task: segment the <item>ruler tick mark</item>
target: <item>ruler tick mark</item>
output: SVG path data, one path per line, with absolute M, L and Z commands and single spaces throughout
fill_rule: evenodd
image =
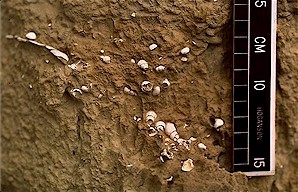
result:
M 236 84 L 233 86 L 240 86 L 238 87 L 245 86 L 249 86 L 246 84 Z
M 234 118 L 248 118 L 248 116 L 234 116 Z
M 247 100 L 236 100 L 233 102 L 247 102 Z
M 249 4 L 235 4 L 236 6 L 247 5 Z
M 249 163 L 235 163 L 234 165 L 238 166 L 239 165 L 249 165 Z
M 236 52 L 236 53 L 233 54 L 249 54 L 247 53 L 241 53 Z
M 234 134 L 248 134 L 248 132 L 234 132 Z
M 234 38 L 248 38 L 248 36 L 234 36 Z
M 234 69 L 234 71 L 245 71 L 249 69 L 247 69 Z
M 234 148 L 234 150 L 248 150 L 248 148 Z
M 248 22 L 250 20 L 234 20 L 237 22 Z

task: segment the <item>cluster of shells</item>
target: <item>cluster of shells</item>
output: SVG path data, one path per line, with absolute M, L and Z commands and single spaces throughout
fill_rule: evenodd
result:
M 156 136 L 157 135 L 164 137 L 165 137 L 164 142 L 165 148 L 163 148 L 160 154 L 160 159 L 162 163 L 166 160 L 170 160 L 174 158 L 174 156 L 175 152 L 179 151 L 178 146 L 181 146 L 186 148 L 184 149 L 190 150 L 191 143 L 197 140 L 196 138 L 192 137 L 188 139 L 181 138 L 174 123 L 172 122 L 165 122 L 161 120 L 157 121 L 157 113 L 153 111 L 148 111 L 145 116 L 145 121 L 149 128 L 148 129 L 148 135 L 152 137 Z M 194 164 L 192 159 L 188 159 L 184 161 L 182 161 L 182 163 L 181 170 L 186 172 L 190 171 L 194 168 Z M 213 127 L 218 130 L 224 123 L 223 119 L 217 118 L 216 117 Z M 207 146 L 203 143 L 198 143 L 197 147 L 201 150 L 207 150 Z
M 152 93 L 153 96 L 156 96 L 160 94 L 162 89 L 166 89 L 171 85 L 170 81 L 166 78 L 161 82 L 157 84 L 159 85 L 154 85 L 153 83 L 148 80 L 143 81 L 140 85 L 140 90 L 145 93 Z M 146 60 L 142 59 L 137 62 L 133 59 L 131 59 L 132 64 L 133 63 L 136 63 L 140 69 L 144 72 L 148 70 L 149 66 L 148 62 Z M 186 55 L 190 52 L 190 48 L 189 47 L 185 47 L 179 52 L 184 56 L 180 59 L 183 61 L 187 61 L 187 59 Z M 136 91 L 131 89 L 130 86 L 126 86 L 125 88 L 124 86 L 124 93 L 134 96 L 138 94 L 137 93 Z M 161 65 L 155 67 L 155 71 L 159 73 L 163 72 L 165 70 L 165 66 Z M 154 43 L 150 45 L 149 48 L 151 51 L 155 50 L 158 46 L 158 45 Z

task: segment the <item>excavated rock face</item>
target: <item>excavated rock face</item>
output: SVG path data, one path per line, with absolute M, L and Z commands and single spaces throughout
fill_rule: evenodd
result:
M 231 44 L 232 22 L 231 18 L 232 6 L 231 1 L 208 1 L 204 0 L 190 1 L 157 0 L 153 1 L 137 0 L 132 1 L 46 0 L 16 0 L 2 2 L 2 24 L 1 45 L 2 65 L 1 76 L 2 84 L 1 177 L 2 191 L 248 191 L 295 191 L 298 187 L 298 103 L 298 30 L 298 8 L 297 1 L 279 1 L 278 10 L 277 76 L 276 151 L 277 159 L 275 176 L 254 178 L 250 179 L 240 173 L 231 173 L 231 146 L 232 50 Z M 165 136 L 148 136 L 148 127 L 144 121 L 144 114 L 153 109 L 157 114 L 157 121 L 174 122 L 180 137 L 186 139 L 193 137 L 197 139 L 190 144 L 190 151 L 183 148 L 173 152 L 173 158 L 162 163 L 159 156 L 165 147 Z M 71 57 L 68 63 L 63 63 L 42 47 L 4 38 L 9 34 L 24 37 L 31 30 L 37 34 L 37 41 L 53 46 Z M 162 86 L 162 81 L 167 78 L 171 84 L 168 88 L 162 88 L 158 97 L 140 90 L 141 82 L 148 80 L 155 86 Z M 225 120 L 225 125 L 218 131 L 213 128 L 209 117 L 219 117 Z M 188 172 L 181 171 L 181 161 L 193 159 L 194 168 Z M 136 63 L 144 58 L 148 63 L 149 69 L 142 71 Z M 73 90 L 86 85 L 88 91 L 74 94 Z M 184 56 L 179 52 L 185 47 L 189 47 L 191 51 Z M 137 94 L 127 94 L 122 91 L 127 86 Z M 207 150 L 200 150 L 196 145 L 201 142 L 207 146 Z M 156 72 L 155 68 L 160 65 L 166 66 L 163 72 Z M 101 56 L 110 56 L 110 63 L 104 63 Z M 148 49 L 153 42 L 159 46 L 153 50 Z M 181 61 L 181 57 L 188 57 L 186 62 Z M 132 64 L 131 58 L 137 62 Z

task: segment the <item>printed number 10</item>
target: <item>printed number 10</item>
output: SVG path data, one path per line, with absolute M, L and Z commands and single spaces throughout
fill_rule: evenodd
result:
M 258 91 L 261 91 L 265 89 L 265 80 L 261 80 L 259 81 L 254 81 L 255 85 L 254 84 L 254 89 Z

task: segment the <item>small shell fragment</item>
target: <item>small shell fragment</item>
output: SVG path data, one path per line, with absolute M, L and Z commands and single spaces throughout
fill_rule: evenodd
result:
M 159 86 L 157 86 L 153 88 L 152 93 L 155 97 L 156 96 L 159 95 L 161 90 Z
M 156 135 L 157 133 L 156 129 L 152 127 L 150 127 L 148 131 L 150 137 L 152 137 Z
M 183 169 L 181 170 L 187 172 L 192 170 L 194 167 L 193 160 L 191 159 L 187 159 L 189 160 L 184 161 L 181 169 Z
M 153 84 L 151 82 L 147 81 L 143 81 L 141 84 L 141 90 L 144 92 L 148 92 L 152 91 L 153 87 Z
M 125 93 L 132 96 L 136 96 L 138 94 L 136 92 L 132 90 L 128 87 L 124 87 L 124 93 Z
M 82 90 L 76 88 L 71 90 L 70 91 L 70 92 L 75 98 L 77 94 L 78 93 L 82 94 Z
M 157 117 L 157 114 L 153 111 L 148 111 L 146 114 L 146 122 L 149 123 L 153 123 Z
M 186 62 L 188 61 L 188 58 L 187 57 L 183 57 L 182 56 L 181 61 Z
M 35 40 L 37 37 L 37 36 L 34 32 L 30 32 L 26 34 L 26 38 L 31 40 Z
M 215 122 L 213 126 L 216 130 L 217 129 L 224 125 L 224 121 L 221 119 L 217 118 L 216 117 Z
M 136 63 L 135 59 L 131 59 L 131 63 L 135 64 Z
M 206 150 L 207 148 L 205 144 L 201 143 L 199 143 L 198 146 L 198 148 L 202 150 Z
M 163 88 L 166 88 L 170 86 L 170 83 L 168 79 L 166 79 L 162 82 Z
M 136 13 L 134 11 L 131 15 L 131 17 L 136 17 Z
M 174 177 L 172 176 L 171 176 L 165 180 L 168 182 L 171 182 L 172 181 Z
M 81 85 L 81 90 L 84 92 L 88 92 L 89 90 L 89 88 L 87 86 L 83 85 L 82 87 Z
M 165 122 L 161 121 L 159 121 L 155 123 L 155 126 L 156 130 L 161 131 L 163 131 L 164 130 L 166 125 Z
M 149 47 L 149 49 L 152 51 L 158 47 L 158 45 L 153 43 L 153 45 L 152 43 Z
M 141 60 L 136 64 L 143 70 L 147 70 L 149 66 L 147 62 L 148 61 L 142 60 Z
M 158 66 L 154 69 L 158 72 L 161 72 L 165 70 L 165 67 L 161 65 L 159 66 Z
M 190 52 L 190 48 L 188 47 L 186 47 L 181 50 L 181 54 L 188 54 Z
M 101 59 L 104 63 L 109 64 L 111 62 L 111 58 L 108 56 L 100 56 Z
M 163 149 L 163 150 L 160 155 L 161 155 L 160 158 L 163 163 L 164 161 L 163 157 L 165 157 L 170 160 L 171 159 L 173 159 L 174 155 L 173 153 L 166 149 Z

